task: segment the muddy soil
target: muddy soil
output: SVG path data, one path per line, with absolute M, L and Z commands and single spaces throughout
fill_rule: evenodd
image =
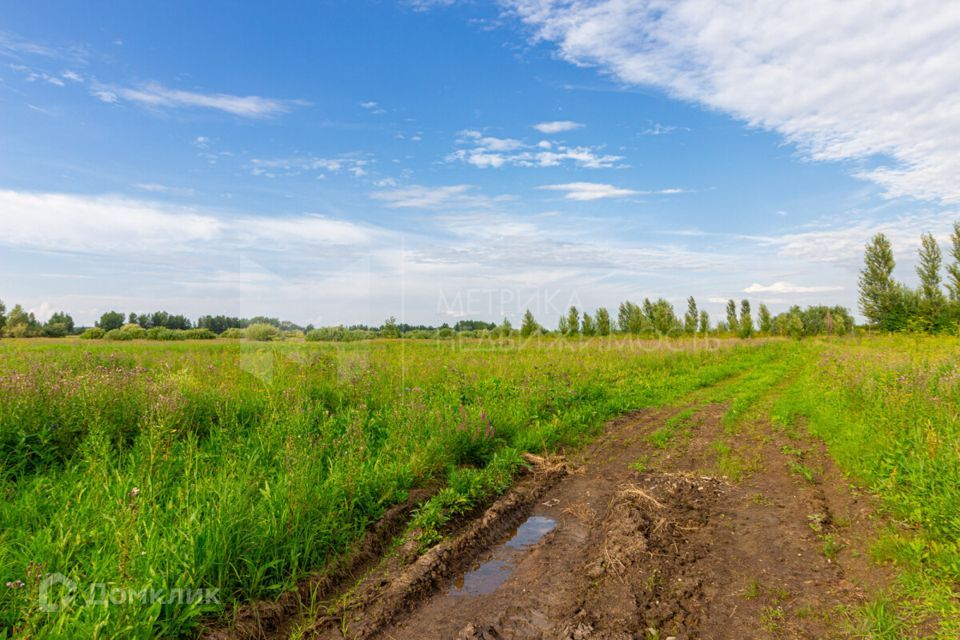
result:
M 321 638 L 456 639 L 651 639 L 836 638 L 852 636 L 848 612 L 887 584 L 890 576 L 867 560 L 863 546 L 875 531 L 869 500 L 852 488 L 816 443 L 773 429 L 767 420 L 730 432 L 723 427 L 724 406 L 708 404 L 695 411 L 661 450 L 652 445 L 649 438 L 675 411 L 645 411 L 610 423 L 603 436 L 564 464 L 540 460 L 536 470 L 480 516 L 463 523 L 462 530 L 422 556 L 403 544 L 348 591 L 293 626 L 298 637 Z

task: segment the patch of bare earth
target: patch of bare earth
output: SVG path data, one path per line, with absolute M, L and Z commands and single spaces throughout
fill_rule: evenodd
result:
M 869 504 L 851 489 L 817 445 L 792 439 L 759 422 L 734 434 L 723 430 L 724 407 L 710 404 L 697 412 L 665 449 L 655 450 L 646 437 L 666 422 L 668 411 L 646 411 L 612 422 L 602 436 L 563 466 L 544 461 L 484 513 L 462 524 L 460 531 L 421 556 L 412 542 L 404 543 L 339 599 L 331 599 L 318 615 L 296 625 L 300 636 L 316 638 L 478 639 L 779 638 L 836 638 L 848 632 L 843 612 L 886 584 L 886 575 L 866 560 L 861 547 L 872 531 Z M 735 480 L 723 477 L 722 469 L 738 469 Z M 635 462 L 645 459 L 644 472 L 637 472 Z M 807 480 L 799 468 L 815 471 Z

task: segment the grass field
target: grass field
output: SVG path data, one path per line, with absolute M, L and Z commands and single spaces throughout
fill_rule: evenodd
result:
M 960 344 L 955 339 L 902 337 L 791 342 L 763 341 L 637 343 L 624 340 L 455 342 L 374 341 L 339 346 L 311 343 L 100 343 L 61 341 L 0 341 L 0 458 L 4 496 L 0 514 L 0 634 L 30 637 L 192 637 L 203 619 L 217 618 L 234 603 L 275 596 L 341 555 L 385 509 L 418 486 L 440 489 L 415 517 L 424 547 L 439 539 L 447 521 L 506 488 L 522 462 L 521 454 L 574 446 L 597 433 L 607 419 L 639 408 L 687 403 L 705 397 L 729 402 L 727 422 L 767 406 L 772 428 L 809 432 L 823 439 L 844 471 L 877 495 L 890 523 L 874 546 L 876 560 L 895 562 L 900 578 L 890 595 L 861 611 L 877 637 L 896 638 L 906 628 L 926 629 L 931 636 L 958 637 L 960 568 Z M 49 574 L 64 574 L 77 585 L 77 598 L 57 612 L 45 611 L 37 592 Z M 91 589 L 124 603 L 115 605 L 84 602 Z M 668 425 L 658 439 L 665 444 L 679 426 Z M 204 589 L 218 589 L 214 597 L 191 597 Z M 145 589 L 162 597 L 140 598 Z

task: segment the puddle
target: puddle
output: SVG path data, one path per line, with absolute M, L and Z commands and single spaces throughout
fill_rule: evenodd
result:
M 532 516 L 523 523 L 518 528 L 512 536 L 503 546 L 511 549 L 522 550 L 537 543 L 540 539 L 556 527 L 556 523 L 555 519 L 539 516 Z
M 557 526 L 555 519 L 539 516 L 532 516 L 519 526 L 513 533 L 508 541 L 494 548 L 488 560 L 472 568 L 468 573 L 455 579 L 447 594 L 453 596 L 474 596 L 492 593 L 510 576 L 515 567 L 515 557 L 517 553 L 534 545 Z

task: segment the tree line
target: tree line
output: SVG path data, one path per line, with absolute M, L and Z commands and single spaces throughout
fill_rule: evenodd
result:
M 864 249 L 864 265 L 858 281 L 860 309 L 871 325 L 880 330 L 893 332 L 908 331 L 936 333 L 957 330 L 960 325 L 960 221 L 954 223 L 949 254 L 953 261 L 945 267 L 947 279 L 943 281 L 943 253 L 932 233 L 923 234 L 918 252 L 918 263 L 915 270 L 919 280 L 917 288 L 911 288 L 893 278 L 893 274 L 896 264 L 891 243 L 884 233 L 876 234 Z
M 519 334 L 524 337 L 552 334 L 564 336 L 606 336 L 614 333 L 653 337 L 706 336 L 735 336 L 747 338 L 757 335 L 799 337 L 824 334 L 841 335 L 852 332 L 855 327 L 854 319 L 846 308 L 839 306 L 810 306 L 805 309 L 793 305 L 788 311 L 773 316 L 765 304 L 760 304 L 755 321 L 750 301 L 743 298 L 738 305 L 735 300 L 728 300 L 725 318 L 712 327 L 709 312 L 700 308 L 692 295 L 687 300 L 687 308 L 681 317 L 670 302 L 662 298 L 653 301 L 646 299 L 639 305 L 631 301 L 620 302 L 615 320 L 606 308 L 598 308 L 593 315 L 571 306 L 566 315 L 560 317 L 556 331 L 551 332 L 539 325 L 529 308 L 524 314 Z
M 303 336 L 306 340 L 343 342 L 376 338 L 401 338 L 417 339 L 462 337 L 471 338 L 525 337 L 550 335 L 565 337 L 623 334 L 650 337 L 704 336 L 736 336 L 747 338 L 757 335 L 798 337 L 822 334 L 843 334 L 853 331 L 855 321 L 844 307 L 813 306 L 802 309 L 797 306 L 775 316 L 761 303 L 754 319 L 750 300 L 728 301 L 725 318 L 712 326 L 708 311 L 698 308 L 695 298 L 691 296 L 681 317 L 670 302 L 662 298 L 652 301 L 645 298 L 640 305 L 627 300 L 619 304 L 615 318 L 606 308 L 598 308 L 592 314 L 572 306 L 559 320 L 557 328 L 551 331 L 539 324 L 529 308 L 524 314 L 518 330 L 506 318 L 499 324 L 477 320 L 460 320 L 452 327 L 445 323 L 438 327 L 401 323 L 391 316 L 379 326 L 358 325 L 326 327 L 302 326 L 273 317 L 259 316 L 251 318 L 205 315 L 193 322 L 185 316 L 162 311 L 126 314 L 116 311 L 105 312 L 93 327 L 77 327 L 69 313 L 57 311 L 43 324 L 18 304 L 8 313 L 0 300 L 0 335 L 8 337 L 60 337 L 75 335 L 90 339 L 134 340 L 139 339 L 166 340 L 224 338 L 271 340 Z

